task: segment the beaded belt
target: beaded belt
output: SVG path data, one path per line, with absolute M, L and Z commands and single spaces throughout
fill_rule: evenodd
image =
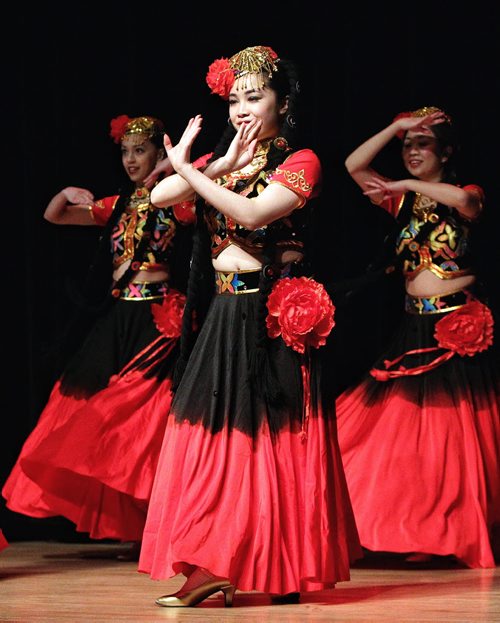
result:
M 417 297 L 407 294 L 405 298 L 405 310 L 407 313 L 423 315 L 426 314 L 434 314 L 450 312 L 464 305 L 471 297 L 470 291 L 465 290 L 460 290 L 449 294 L 437 295 L 430 297 Z
M 119 298 L 122 300 L 132 301 L 155 300 L 162 299 L 169 289 L 168 283 L 165 281 L 159 281 L 157 282 L 130 282 L 121 292 Z
M 301 262 L 289 262 L 284 264 L 269 264 L 260 268 L 251 269 L 232 272 L 220 271 L 215 271 L 215 285 L 216 293 L 225 295 L 254 293 L 259 291 L 259 283 L 262 272 L 268 280 L 276 280 L 282 278 L 302 275 L 306 273 L 308 266 Z
M 236 272 L 216 271 L 215 276 L 216 293 L 225 295 L 240 294 L 246 294 L 258 292 L 259 288 L 259 282 L 262 270 L 259 268 L 257 269 L 244 270 Z

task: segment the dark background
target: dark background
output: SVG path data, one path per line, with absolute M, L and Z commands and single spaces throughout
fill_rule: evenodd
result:
M 460 10 L 454 3 L 369 5 L 307 2 L 209 3 L 202 8 L 190 4 L 101 2 L 101 7 L 81 2 L 54 3 L 26 11 L 13 6 L 14 16 L 2 27 L 14 42 L 2 42 L 4 193 L 3 208 L 4 294 L 3 337 L 3 397 L 0 457 L 0 480 L 3 484 L 25 439 L 36 423 L 56 376 L 46 352 L 56 343 L 73 308 L 64 282 L 83 277 L 97 241 L 97 228 L 55 227 L 41 218 L 50 198 L 68 184 L 90 188 L 97 197 L 115 193 L 123 177 L 118 149 L 108 135 L 110 119 L 119 115 L 152 115 L 162 118 L 175 142 L 190 116 L 202 112 L 205 127 L 195 146 L 195 157 L 212 149 L 227 120 L 226 104 L 210 93 L 204 79 L 209 63 L 251 45 L 269 45 L 281 55 L 299 62 L 308 144 L 320 155 L 324 170 L 324 189 L 316 208 L 315 253 L 324 276 L 339 279 L 362 273 L 380 245 L 390 223 L 384 212 L 370 205 L 344 171 L 344 159 L 354 147 L 390 122 L 396 113 L 428 105 L 440 106 L 453 118 L 462 139 L 462 183 L 478 183 L 486 189 L 487 207 L 477 235 L 481 266 L 496 298 L 498 293 L 499 248 L 493 231 L 499 226 L 500 131 L 500 37 L 498 17 L 491 6 L 475 2 Z M 324 352 L 334 393 L 358 379 L 388 336 L 401 310 L 399 283 L 389 280 L 363 292 L 338 308 L 332 340 Z M 0 526 L 8 539 L 79 539 L 71 525 L 60 519 L 34 520 L 9 512 L 0 503 Z M 381 155 L 376 168 L 391 177 L 402 177 L 396 140 Z

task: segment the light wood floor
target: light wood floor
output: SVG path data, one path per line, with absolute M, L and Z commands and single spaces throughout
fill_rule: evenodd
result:
M 339 583 L 334 590 L 303 595 L 301 603 L 296 605 L 271 605 L 269 596 L 259 593 L 236 593 L 234 607 L 225 609 L 221 593 L 192 608 L 172 609 L 155 606 L 154 600 L 157 596 L 176 591 L 182 582 L 181 576 L 162 582 L 152 581 L 147 575 L 136 572 L 137 562 L 118 562 L 116 554 L 124 551 L 123 545 L 38 542 L 15 542 L 0 553 L 0 621 L 30 623 L 117 623 L 121 622 L 152 623 L 157 621 L 212 622 L 284 622 L 288 623 L 330 621 L 335 623 L 414 622 L 434 622 L 487 623 L 500 622 L 500 569 L 472 570 L 455 567 L 419 569 L 411 568 L 394 558 L 374 558 L 365 560 L 352 569 L 351 581 Z

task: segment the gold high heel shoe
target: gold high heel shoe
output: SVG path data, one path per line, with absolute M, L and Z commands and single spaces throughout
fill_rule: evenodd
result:
M 156 599 L 155 604 L 166 607 L 191 607 L 196 605 L 211 595 L 219 591 L 224 592 L 224 597 L 225 607 L 230 607 L 232 604 L 235 588 L 227 579 L 214 578 L 190 590 L 182 589 L 171 595 L 165 595 Z

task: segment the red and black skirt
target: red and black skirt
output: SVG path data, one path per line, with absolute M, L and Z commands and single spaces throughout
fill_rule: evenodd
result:
M 300 355 L 285 345 L 281 338 L 270 340 L 269 351 L 272 371 L 282 390 L 283 400 L 277 404 L 267 401 L 254 389 L 249 371 L 249 362 L 256 338 L 259 294 L 250 284 L 251 275 L 239 273 L 244 290 L 224 287 L 224 279 L 219 274 L 218 288 L 174 399 L 161 452 L 144 534 L 139 569 L 155 579 L 167 578 L 181 572 L 189 575 L 194 566 L 201 566 L 220 576 L 227 577 L 240 589 L 277 593 L 332 588 L 336 582 L 349 579 L 349 563 L 361 554 L 338 448 L 334 408 L 324 408 L 319 391 L 320 371 L 314 355 L 306 369 Z
M 26 441 L 2 492 L 11 510 L 34 517 L 63 516 L 75 523 L 78 531 L 87 532 L 93 538 L 112 538 L 125 541 L 141 539 L 157 461 L 171 403 L 171 372 L 176 354 L 177 338 L 167 338 L 159 332 L 152 315 L 152 305 L 164 302 L 168 287 L 166 283 L 132 284 L 97 322 L 55 386 L 35 428 Z
M 407 297 L 407 312 L 390 346 L 359 385 L 345 391 L 337 400 L 338 435 L 350 494 L 362 545 L 371 551 L 412 552 L 454 556 L 469 567 L 495 567 L 491 539 L 494 526 L 500 522 L 500 356 L 498 344 L 493 343 L 492 317 L 487 307 L 472 299 L 466 290 L 431 299 Z M 472 300 L 474 306 L 472 316 L 465 314 Z M 489 320 L 478 328 L 477 323 L 482 323 L 481 313 Z

